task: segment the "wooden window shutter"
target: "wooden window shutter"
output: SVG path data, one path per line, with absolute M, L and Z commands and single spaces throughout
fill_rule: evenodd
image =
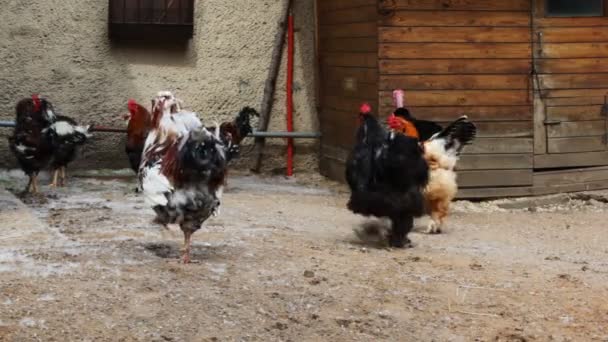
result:
M 188 39 L 193 36 L 194 18 L 194 0 L 109 0 L 109 29 L 110 37 L 114 39 Z

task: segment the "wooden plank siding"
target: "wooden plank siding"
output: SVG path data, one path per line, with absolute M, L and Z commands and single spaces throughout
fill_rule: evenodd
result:
M 445 124 L 462 115 L 466 115 L 478 125 L 478 139 L 466 148 L 458 165 L 460 198 L 472 198 L 534 195 L 608 187 L 608 121 L 602 110 L 608 91 L 608 9 L 605 17 L 545 17 L 543 0 L 317 0 L 318 103 L 320 128 L 323 136 L 320 143 L 320 169 L 324 175 L 343 181 L 346 157 L 354 142 L 357 110 L 362 102 L 369 102 L 383 121 L 393 110 L 392 89 L 404 88 L 406 105 L 415 117 Z M 595 168 L 574 172 L 547 171 L 561 168 Z
M 538 76 L 538 85 L 545 110 L 545 119 L 550 125 L 538 126 L 536 134 L 546 134 L 546 151 L 534 151 L 538 154 L 565 154 L 565 158 L 537 156 L 536 168 L 548 167 L 558 167 L 558 160 L 571 167 L 589 164 L 587 158 L 572 158 L 573 154 L 601 153 L 606 151 L 606 118 L 602 113 L 603 96 L 608 95 L 608 17 L 575 17 L 571 18 L 545 17 L 543 0 L 534 0 L 534 46 L 536 69 Z M 608 159 L 604 159 L 601 163 L 596 165 L 608 165 Z
M 378 12 L 376 0 L 317 0 L 317 28 L 319 93 L 318 100 L 320 129 L 322 133 L 320 167 L 322 173 L 330 178 L 343 180 L 344 158 L 336 158 L 336 151 L 347 151 L 352 147 L 357 126 L 356 113 L 362 102 L 369 102 L 376 110 L 378 106 Z
M 533 163 L 533 114 L 530 79 L 532 48 L 530 22 L 530 0 L 506 0 L 502 1 L 480 0 L 455 1 L 451 0 L 394 0 L 385 7 L 378 32 L 380 112 L 385 116 L 393 110 L 391 91 L 397 88 L 404 88 L 408 107 L 417 118 L 446 123 L 466 113 L 478 126 L 478 139 L 466 149 L 459 166 L 459 182 L 461 187 L 512 186 L 532 185 Z

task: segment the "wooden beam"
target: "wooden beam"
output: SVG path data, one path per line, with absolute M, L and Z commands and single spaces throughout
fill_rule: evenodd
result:
M 534 167 L 537 169 L 562 168 L 598 166 L 608 165 L 608 152 L 603 151 L 599 152 L 575 153 L 553 154 L 534 156 Z
M 469 26 L 492 27 L 529 27 L 530 23 L 530 17 L 528 12 L 487 11 L 473 16 L 471 11 L 445 11 L 441 10 L 435 11 L 406 11 L 396 10 L 393 15 L 383 17 L 379 20 L 382 26 L 428 27 L 437 26 L 447 26 L 462 27 Z
M 280 66 L 282 59 L 285 36 L 287 28 L 287 23 L 293 0 L 285 0 L 283 7 L 278 29 L 275 35 L 274 45 L 269 69 L 264 91 L 264 96 L 262 102 L 260 113 L 260 119 L 258 125 L 258 131 L 267 131 L 270 119 L 274 98 L 276 82 L 280 70 Z M 256 160 L 252 171 L 256 172 L 260 172 L 263 158 L 263 151 L 265 144 L 265 138 L 256 138 L 255 142 Z
M 533 185 L 533 173 L 531 169 L 527 170 L 487 170 L 465 171 L 458 171 L 458 182 L 460 187 L 485 187 L 508 186 L 514 186 Z
M 563 186 L 568 185 L 601 181 L 608 181 L 608 167 L 589 168 L 539 172 L 534 174 L 534 180 L 533 185 L 536 187 Z
M 420 75 L 439 74 L 443 75 L 450 74 L 486 74 L 490 75 L 503 74 L 522 74 L 529 75 L 531 68 L 531 62 L 529 58 L 515 59 L 498 59 L 382 59 L 379 64 L 380 68 L 380 73 L 384 75 Z

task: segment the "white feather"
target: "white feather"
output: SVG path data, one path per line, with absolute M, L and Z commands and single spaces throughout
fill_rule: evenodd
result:
M 54 121 L 55 120 L 55 116 L 54 112 L 50 109 L 48 109 L 46 110 L 46 114 L 47 118 L 51 121 Z
M 69 123 L 65 121 L 59 121 L 54 123 L 51 127 L 58 135 L 63 136 L 73 134 L 75 131 L 75 127 Z
M 196 113 L 192 112 L 184 111 L 172 114 L 173 119 L 176 125 L 176 130 L 183 135 L 187 135 L 191 131 L 202 127 L 202 123 L 198 117 Z
M 160 160 L 159 163 L 149 168 L 145 168 L 142 173 L 142 185 L 144 197 L 147 204 L 153 206 L 161 205 L 162 206 L 167 205 L 168 201 L 166 195 L 167 193 L 171 193 L 174 189 L 167 177 L 162 174 L 161 169 Z
M 446 152 L 445 145 L 446 143 L 444 138 L 440 138 L 438 139 L 430 140 L 424 143 L 425 151 L 425 156 L 434 156 L 439 167 L 443 169 L 450 170 L 454 169 L 459 159 L 454 148 Z
M 214 122 L 215 128 L 215 135 L 216 139 L 220 140 L 220 125 L 216 122 Z
M 15 146 L 16 150 L 21 153 L 25 153 L 27 150 L 31 150 L 33 149 L 22 144 L 20 144 Z
M 157 97 L 163 97 L 170 98 L 174 98 L 174 94 L 172 92 L 164 90 L 165 91 L 160 91 L 157 93 Z

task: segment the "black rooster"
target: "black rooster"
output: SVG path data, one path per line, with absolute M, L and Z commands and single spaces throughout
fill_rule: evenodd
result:
M 348 158 L 346 166 L 346 178 L 351 190 L 351 195 L 347 208 L 355 213 L 366 216 L 387 217 L 392 221 L 392 231 L 388 241 L 391 246 L 401 248 L 410 242 L 407 235 L 412 228 L 414 217 L 424 215 L 424 198 L 422 192 L 428 181 L 429 170 L 427 164 L 423 158 L 422 150 L 417 139 L 400 134 L 386 131 L 371 113 L 371 107 L 365 103 L 361 108 L 360 115 L 361 125 L 358 129 L 354 148 Z
M 36 193 L 38 190 L 38 183 L 37 178 L 40 171 L 47 166 L 52 157 L 52 147 L 47 130 L 55 121 L 56 117 L 51 103 L 47 100 L 36 95 L 32 95 L 31 98 L 22 99 L 16 106 L 16 125 L 12 136 L 9 137 L 9 144 L 10 150 L 14 153 L 21 168 L 29 176 L 29 181 L 25 192 Z

